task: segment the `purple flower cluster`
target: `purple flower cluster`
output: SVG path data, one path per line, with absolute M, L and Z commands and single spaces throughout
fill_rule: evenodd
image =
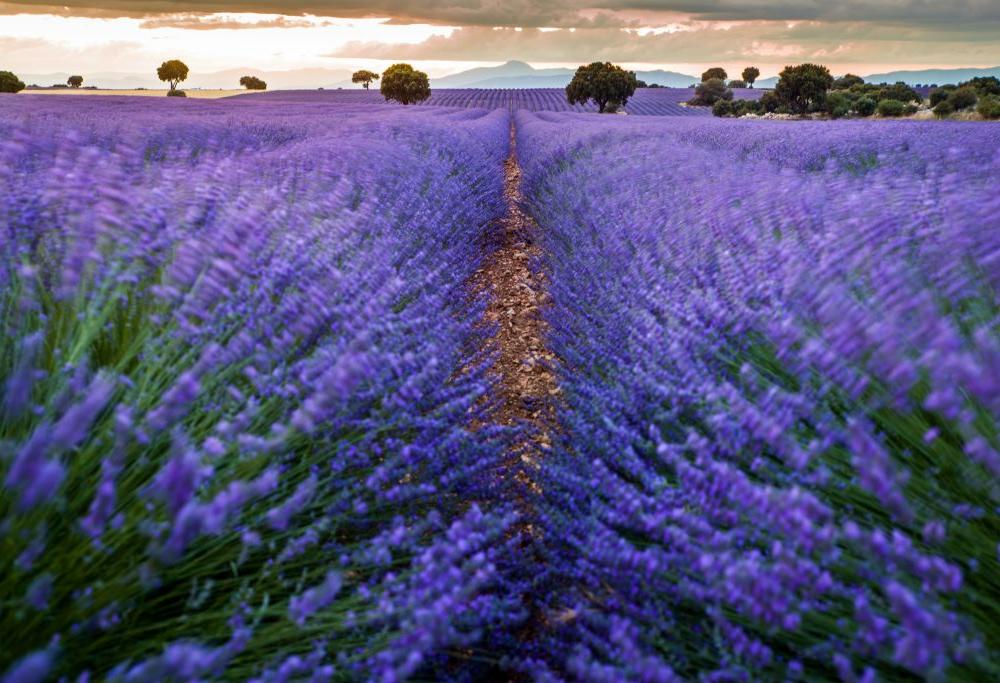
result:
M 466 283 L 481 263 L 485 232 L 503 212 L 502 166 L 509 144 L 509 114 L 499 111 L 337 107 L 242 99 L 196 107 L 140 98 L 17 98 L 0 110 L 0 280 L 2 303 L 0 462 L 0 670 L 5 680 L 170 680 L 374 677 L 388 680 L 435 667 L 448 647 L 466 647 L 481 631 L 523 618 L 504 592 L 492 558 L 514 520 L 503 507 L 469 511 L 466 501 L 494 496 L 508 432 L 487 426 L 492 407 L 477 318 L 483 304 L 468 295 Z
M 560 441 L 540 471 L 540 523 L 549 555 L 546 604 L 554 619 L 545 666 L 568 677 L 592 680 L 671 680 L 671 676 L 724 680 L 928 678 L 990 679 L 998 672 L 997 530 L 1000 526 L 996 475 L 1000 386 L 997 292 L 1000 284 L 1000 199 L 992 187 L 1000 172 L 996 126 L 859 122 L 825 124 L 675 119 L 615 120 L 566 114 L 521 112 L 516 119 L 527 203 L 540 224 L 554 305 L 549 317 L 564 395 Z

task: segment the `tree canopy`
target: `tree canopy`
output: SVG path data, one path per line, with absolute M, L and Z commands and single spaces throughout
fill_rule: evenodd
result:
M 379 80 L 380 76 L 376 73 L 368 70 L 360 70 L 352 73 L 352 83 L 361 83 L 364 89 L 368 90 L 372 82 Z
M 24 89 L 25 85 L 16 75 L 8 71 L 0 71 L 0 93 L 16 93 Z
M 638 84 L 635 74 L 609 62 L 595 62 L 578 68 L 570 84 L 566 86 L 566 94 L 569 104 L 583 104 L 592 99 L 597 105 L 601 113 L 605 112 L 611 104 L 613 108 L 624 106 L 635 91 Z
M 178 83 L 186 80 L 189 72 L 188 66 L 179 60 L 171 60 L 163 62 L 157 69 L 157 75 L 160 80 L 170 83 L 170 90 L 175 90 Z
M 742 70 L 742 80 L 748 84 L 748 87 L 752 88 L 753 84 L 760 75 L 760 70 L 754 66 L 748 66 Z
M 723 80 L 716 78 L 712 78 L 697 85 L 695 89 L 695 96 L 687 103 L 694 106 L 714 106 L 719 100 L 732 100 L 734 96 L 732 90 L 728 88 Z
M 241 77 L 239 83 L 248 90 L 266 90 L 267 86 L 266 82 L 257 77 L 248 75 Z
M 792 113 L 801 114 L 809 112 L 811 108 L 821 107 L 825 104 L 826 94 L 832 85 L 834 80 L 827 67 L 820 65 L 808 63 L 795 66 L 786 66 L 779 75 L 779 80 L 774 91 L 780 103 Z
M 728 77 L 727 71 L 720 67 L 714 67 L 704 71 L 701 77 L 701 82 L 705 82 L 712 79 L 717 79 L 725 81 Z
M 414 70 L 410 64 L 400 63 L 391 66 L 384 71 L 381 78 L 380 92 L 387 101 L 394 100 L 406 105 L 421 102 L 427 100 L 431 93 L 427 74 L 421 71 Z
M 833 82 L 832 89 L 837 90 L 841 90 L 848 89 L 854 86 L 864 85 L 864 79 L 857 75 L 848 73 Z
M 74 88 L 78 88 L 82 86 L 84 80 L 82 76 L 78 75 L 71 75 L 67 80 L 68 85 Z

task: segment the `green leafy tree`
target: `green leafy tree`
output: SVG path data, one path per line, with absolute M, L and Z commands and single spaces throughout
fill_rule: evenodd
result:
M 854 105 L 856 112 L 860 115 L 866 117 L 871 116 L 876 111 L 877 103 L 872 97 L 866 95 L 859 98 Z
M 8 71 L 0 71 L 0 93 L 16 93 L 24 89 L 25 85 L 16 75 Z
M 591 99 L 596 103 L 601 113 L 605 112 L 611 103 L 614 109 L 625 106 L 629 97 L 633 95 L 638 84 L 635 74 L 609 62 L 595 62 L 588 65 L 579 67 L 570 83 L 566 88 L 566 94 L 569 104 L 584 104 Z
M 923 98 L 917 91 L 903 82 L 898 82 L 892 85 L 883 85 L 879 93 L 879 99 L 890 99 L 899 101 L 904 103 L 913 102 L 921 102 Z
M 727 88 L 725 82 L 720 79 L 713 78 L 697 85 L 695 89 L 695 97 L 688 101 L 688 105 L 699 106 L 713 106 L 720 100 L 733 100 L 733 93 L 731 89 Z
M 1000 119 L 1000 96 L 992 95 L 981 97 L 977 107 L 977 111 L 984 119 L 991 120 L 996 120 Z
M 978 97 L 974 88 L 969 86 L 964 86 L 953 91 L 950 95 L 948 99 L 956 111 L 972 107 L 976 104 Z
M 898 117 L 903 115 L 905 111 L 905 104 L 899 100 L 891 99 L 883 99 L 878 104 L 877 110 L 880 116 L 885 117 Z
M 704 71 L 701 77 L 701 81 L 705 82 L 712 79 L 718 79 L 724 81 L 728 78 L 727 72 L 722 67 L 714 67 Z
M 71 75 L 67 80 L 68 85 L 74 88 L 78 88 L 82 86 L 84 80 L 82 76 L 78 75 Z
M 746 83 L 749 88 L 753 88 L 754 83 L 760 75 L 760 70 L 754 66 L 749 66 L 742 70 L 742 80 Z
M 950 93 L 948 90 L 940 89 L 934 89 L 929 96 L 930 105 L 934 107 L 948 99 Z
M 266 90 L 267 86 L 266 82 L 254 76 L 242 76 L 239 81 L 240 85 L 249 90 Z
M 856 86 L 860 86 L 865 84 L 864 79 L 854 74 L 849 73 L 835 80 L 832 85 L 831 89 L 836 90 L 846 90 Z
M 1000 79 L 993 76 L 987 77 L 976 77 L 970 80 L 960 84 L 960 87 L 970 87 L 974 89 L 978 95 L 983 96 L 993 95 L 1000 96 Z
M 427 73 L 415 70 L 409 64 L 401 63 L 392 65 L 384 71 L 381 77 L 380 91 L 386 101 L 395 100 L 405 105 L 417 103 L 427 100 L 431 94 Z
M 368 90 L 372 82 L 379 80 L 380 76 L 376 73 L 368 70 L 360 70 L 352 73 L 352 83 L 361 83 L 364 89 Z
M 746 88 L 747 84 L 745 81 L 737 79 L 733 79 L 728 82 L 728 87 L 733 88 Z
M 804 114 L 813 109 L 822 108 L 825 104 L 826 94 L 833 83 L 833 78 L 827 67 L 809 63 L 796 66 L 786 66 L 779 75 L 779 80 L 774 91 L 784 107 L 794 114 Z
M 169 83 L 171 91 L 175 90 L 178 84 L 187 78 L 189 71 L 188 66 L 179 60 L 171 60 L 163 62 L 157 69 L 157 75 L 160 80 Z

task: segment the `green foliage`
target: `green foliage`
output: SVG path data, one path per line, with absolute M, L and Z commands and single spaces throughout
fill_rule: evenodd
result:
M 826 94 L 833 83 L 833 78 L 826 66 L 807 63 L 802 65 L 785 67 L 780 74 L 779 81 L 774 91 L 782 105 L 792 113 L 803 114 L 817 107 L 821 107 L 825 104 Z
M 74 88 L 78 88 L 82 86 L 84 80 L 82 76 L 78 75 L 71 75 L 67 80 L 68 85 Z
M 741 74 L 743 81 L 747 83 L 748 87 L 752 88 L 754 83 L 760 75 L 760 71 L 757 67 L 749 66 L 744 69 Z
M 864 85 L 864 79 L 859 76 L 852 74 L 847 74 L 833 81 L 832 90 L 846 90 L 859 85 Z
M 639 89 L 639 88 L 644 89 L 649 87 L 649 86 L 646 82 L 641 80 L 637 80 L 636 83 L 636 88 Z
M 872 98 L 868 96 L 861 96 L 855 101 L 854 110 L 861 116 L 870 116 L 875 113 L 877 106 L 877 102 Z
M 903 115 L 905 110 L 905 105 L 904 103 L 894 99 L 887 99 L 879 101 L 877 108 L 878 114 L 883 117 L 898 117 Z
M 360 70 L 352 73 L 352 83 L 361 83 L 364 89 L 368 90 L 372 82 L 379 80 L 380 76 L 376 73 L 368 70 Z
M 249 90 L 266 90 L 267 86 L 266 82 L 254 76 L 242 76 L 239 81 L 240 85 Z
M 172 89 L 167 91 L 166 95 L 169 97 L 187 97 L 186 92 L 183 90 Z
M 169 83 L 171 91 L 175 90 L 178 84 L 186 79 L 189 73 L 189 67 L 180 60 L 171 60 L 163 62 L 157 69 L 157 75 L 160 80 Z
M 991 120 L 996 120 L 1000 119 L 1000 96 L 994 95 L 990 95 L 980 98 L 977 109 L 977 111 L 984 119 Z
M 16 75 L 8 71 L 0 71 L 0 93 L 16 93 L 24 89 L 25 85 Z
M 712 112 L 715 117 L 724 117 L 733 116 L 735 112 L 735 108 L 733 103 L 731 100 L 719 99 L 712 105 Z
M 727 72 L 722 67 L 714 67 L 704 71 L 701 77 L 701 81 L 704 82 L 714 79 L 718 79 L 724 81 L 728 78 Z
M 844 93 L 835 91 L 828 94 L 825 104 L 825 111 L 833 118 L 841 118 L 847 116 L 851 111 L 854 104 L 849 96 Z
M 746 88 L 747 86 L 746 82 L 742 80 L 737 79 L 733 79 L 729 81 L 728 86 L 731 88 Z
M 929 96 L 929 102 L 932 107 L 935 107 L 939 104 L 947 100 L 950 94 L 950 91 L 938 88 L 932 91 Z
M 950 95 L 948 100 L 957 111 L 975 106 L 978 99 L 976 91 L 972 86 L 964 86 L 953 91 Z
M 566 94 L 569 104 L 583 104 L 592 99 L 596 103 L 601 113 L 605 112 L 609 103 L 617 103 L 619 107 L 627 104 L 628 98 L 632 96 L 637 86 L 635 74 L 609 62 L 595 62 L 578 68 L 570 84 L 566 86 Z
M 989 77 L 977 77 L 963 83 L 959 84 L 959 87 L 972 87 L 980 97 L 991 95 L 1000 96 L 1000 80 L 996 77 L 991 76 Z
M 922 97 L 914 89 L 902 82 L 898 82 L 892 85 L 882 86 L 879 95 L 879 100 L 896 100 L 904 103 L 911 102 L 922 102 Z
M 431 93 L 427 74 L 421 71 L 414 70 L 410 64 L 399 63 L 391 66 L 384 71 L 381 78 L 380 91 L 386 101 L 394 100 L 406 105 L 422 102 L 428 99 Z
M 770 113 L 780 112 L 783 108 L 780 98 L 776 95 L 774 91 L 768 91 L 763 94 L 759 101 L 759 104 L 763 111 Z
M 949 118 L 955 111 L 955 107 L 948 98 L 939 102 L 933 109 L 933 113 L 939 118 Z
M 720 79 L 713 78 L 699 84 L 695 87 L 695 96 L 687 103 L 694 106 L 714 106 L 717 101 L 722 100 L 729 100 L 733 99 L 733 93 L 731 89 L 727 88 L 725 82 Z

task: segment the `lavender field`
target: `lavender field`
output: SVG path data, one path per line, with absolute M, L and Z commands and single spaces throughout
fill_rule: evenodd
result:
M 726 120 L 691 113 L 670 90 L 648 90 L 628 102 L 632 118 L 565 111 L 544 91 L 443 91 L 421 107 L 378 105 L 376 92 L 279 92 L 212 102 L 162 98 L 17 96 L 0 100 L 0 236 L 3 340 L 0 357 L 0 681 L 246 681 L 984 681 L 1000 679 L 1000 199 L 1000 126 L 957 122 Z M 490 321 L 493 292 L 481 279 L 509 255 L 540 275 L 529 307 Z M 499 368 L 495 330 L 533 317 L 540 319 L 547 354 L 510 370 Z M 524 398 L 523 420 L 502 420 L 516 377 L 543 369 L 556 377 L 544 408 Z M 515 208 L 535 222 L 506 247 L 496 234 Z

